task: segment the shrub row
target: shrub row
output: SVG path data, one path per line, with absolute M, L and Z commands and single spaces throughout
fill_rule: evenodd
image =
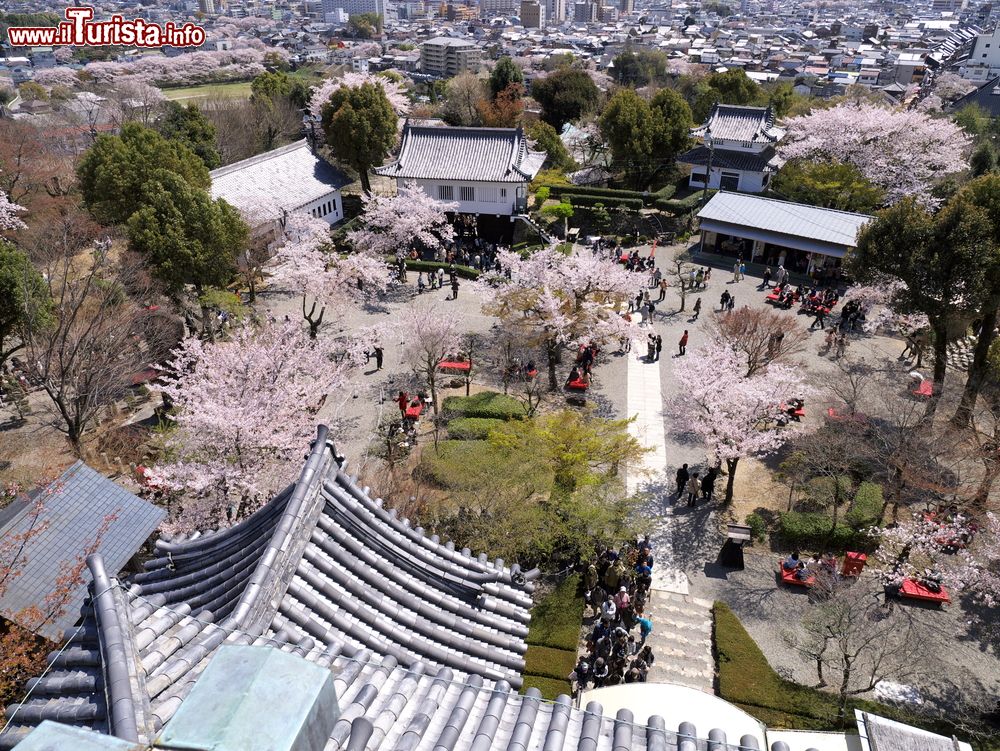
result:
M 467 397 L 449 396 L 443 402 L 443 410 L 450 415 L 469 418 L 485 418 L 499 420 L 521 419 L 527 414 L 524 405 L 515 398 L 495 392 L 485 391 Z
M 496 429 L 504 424 L 504 420 L 492 418 L 468 417 L 459 417 L 449 421 L 447 426 L 449 438 L 457 440 L 485 440 L 491 431 Z
M 595 196 L 613 199 L 635 199 L 641 201 L 651 200 L 651 194 L 637 191 L 603 188 L 588 186 L 574 186 L 548 185 L 551 197 L 568 196 Z
M 654 204 L 655 208 L 676 215 L 684 214 L 694 210 L 702 199 L 702 192 L 699 191 L 680 199 L 657 199 Z M 708 191 L 708 199 L 717 192 L 717 191 L 713 189 Z
M 532 611 L 528 634 L 526 640 L 528 644 L 573 651 L 577 649 L 585 604 L 580 589 L 580 574 L 572 574 L 563 581 L 548 595 L 539 600 Z
M 444 267 L 446 275 L 449 273 L 449 264 L 441 263 L 432 261 L 416 260 L 407 259 L 407 267 L 408 271 L 417 272 L 436 272 L 439 268 Z M 481 273 L 477 269 L 470 267 L 456 264 L 455 268 L 457 276 L 467 279 L 477 279 Z M 396 260 L 393 258 L 388 261 L 393 264 Z
M 789 548 L 813 550 L 828 549 L 837 551 L 857 548 L 858 544 L 865 541 L 865 537 L 846 524 L 838 522 L 835 527 L 829 514 L 818 512 L 802 512 L 792 511 L 779 514 L 779 530 L 782 541 Z
M 567 197 L 570 203 L 575 206 L 584 206 L 591 207 L 597 204 L 601 204 L 608 208 L 625 208 L 635 211 L 639 211 L 643 206 L 643 201 L 640 199 L 618 199 L 592 195 L 571 195 Z

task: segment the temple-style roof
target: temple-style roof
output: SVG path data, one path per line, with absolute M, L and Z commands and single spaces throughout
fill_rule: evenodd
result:
M 700 145 L 678 156 L 677 161 L 683 163 L 702 166 L 707 166 L 711 160 L 713 169 L 726 169 L 744 171 L 773 173 L 778 171 L 783 162 L 777 155 L 773 147 L 769 147 L 760 152 L 751 152 L 728 150 L 717 148 L 711 150 L 703 145 Z
M 36 606 L 42 613 L 53 606 L 46 601 L 60 586 L 60 580 L 74 565 L 82 564 L 83 546 L 93 546 L 115 570 L 121 569 L 156 530 L 165 515 L 165 511 L 139 498 L 78 460 L 47 487 L 30 497 L 22 497 L 0 512 L 0 539 L 10 540 L 20 535 L 26 541 L 14 562 L 20 573 L 8 582 L 0 599 L 0 614 L 16 622 L 21 612 Z M 71 587 L 62 603 L 62 612 L 39 629 L 44 637 L 54 640 L 59 639 L 64 630 L 78 622 L 88 586 L 81 583 Z
M 245 715 L 273 695 L 278 713 L 287 692 L 274 693 L 273 685 L 301 673 L 312 681 L 292 691 L 296 713 L 266 727 L 280 730 L 281 744 L 266 747 L 257 733 L 254 748 L 302 748 L 311 751 L 569 751 L 652 751 L 703 746 L 706 737 L 721 748 L 761 749 L 755 734 L 727 738 L 725 731 L 684 722 L 668 729 L 660 716 L 639 717 L 622 708 L 610 719 L 596 700 L 578 709 L 567 695 L 547 702 L 534 687 L 519 695 L 533 580 L 538 575 L 442 542 L 388 510 L 346 473 L 322 425 L 298 480 L 249 518 L 227 530 L 157 542 L 158 554 L 132 579 L 112 579 L 101 555 L 90 555 L 91 598 L 82 623 L 69 631 L 67 645 L 51 655 L 44 676 L 29 681 L 23 702 L 7 708 L 8 727 L 0 735 L 0 749 L 10 749 L 45 722 L 24 748 L 145 749 L 157 739 L 157 747 L 237 749 L 247 722 L 229 728 L 227 718 Z M 221 645 L 281 650 L 330 671 L 337 709 L 329 699 L 329 681 L 307 666 Z M 780 745 L 781 751 L 807 751 L 804 744 Z M 118 739 L 82 734 L 83 727 Z
M 211 194 L 214 199 L 222 198 L 237 209 L 253 227 L 265 222 L 281 218 L 284 211 L 293 212 L 350 183 L 349 179 L 338 169 L 314 153 L 305 139 L 211 171 Z
M 704 137 L 709 129 L 712 141 L 720 140 L 755 143 L 776 143 L 784 136 L 785 131 L 775 125 L 775 115 L 772 107 L 757 107 L 715 104 L 704 124 L 693 129 L 691 134 L 697 137 Z
M 479 182 L 520 183 L 531 181 L 540 169 L 546 157 L 545 153 L 530 150 L 522 128 L 450 127 L 425 123 L 418 124 L 407 122 L 404 127 L 399 154 L 395 161 L 373 170 L 376 174 L 403 180 L 422 179 Z

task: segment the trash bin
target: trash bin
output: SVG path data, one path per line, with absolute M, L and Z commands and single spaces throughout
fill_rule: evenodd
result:
M 749 526 L 733 524 L 727 524 L 727 538 L 718 556 L 718 563 L 723 566 L 740 570 L 745 568 L 743 546 L 752 539 L 751 530 Z

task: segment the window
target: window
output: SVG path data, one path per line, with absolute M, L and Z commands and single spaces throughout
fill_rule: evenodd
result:
M 489 186 L 479 187 L 478 196 L 478 200 L 481 202 L 496 203 L 498 200 L 498 189 L 495 187 Z
M 471 186 L 460 186 L 460 201 L 475 201 L 475 189 Z
M 690 178 L 692 183 L 704 184 L 705 180 L 705 175 L 702 173 L 692 172 Z
M 739 173 L 723 172 L 721 176 L 720 187 L 723 190 L 730 190 L 734 191 L 739 189 L 739 180 L 740 176 Z
M 454 197 L 453 187 L 449 185 L 439 185 L 438 188 L 438 200 L 452 201 Z
M 505 188 L 500 188 L 500 198 L 504 200 L 507 196 L 507 189 Z

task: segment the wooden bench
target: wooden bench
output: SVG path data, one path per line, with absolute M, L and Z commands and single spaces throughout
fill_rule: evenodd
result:
M 919 581 L 912 579 L 905 579 L 899 588 L 898 595 L 902 598 L 935 603 L 941 605 L 950 603 L 950 598 L 945 588 L 942 586 L 938 592 L 933 591 Z
M 471 362 L 465 361 L 442 360 L 442 361 L 438 363 L 438 369 L 444 371 L 454 371 L 460 373 L 468 373 L 471 369 Z
M 816 582 L 816 578 L 815 574 L 808 572 L 805 578 L 798 578 L 797 573 L 799 569 L 787 569 L 783 566 L 784 561 L 779 559 L 778 568 L 776 572 L 777 576 L 781 583 L 796 586 L 808 588 L 813 586 Z

